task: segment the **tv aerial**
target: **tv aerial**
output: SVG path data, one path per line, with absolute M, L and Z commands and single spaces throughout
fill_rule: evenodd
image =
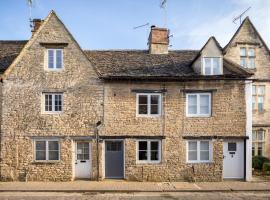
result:
M 252 8 L 250 7 L 247 8 L 247 9 L 238 16 L 233 19 L 233 23 L 237 24 L 236 23 L 236 21 L 239 20 L 241 26 L 242 22 L 242 18 L 245 14 L 247 12 Z
M 164 27 L 168 26 L 167 25 L 167 0 L 161 0 L 160 4 L 160 8 L 164 10 Z

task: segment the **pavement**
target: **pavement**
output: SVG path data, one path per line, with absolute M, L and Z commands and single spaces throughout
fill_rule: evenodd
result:
M 213 182 L 198 182 L 194 183 L 188 182 L 131 182 L 127 181 L 107 180 L 98 182 L 94 181 L 81 181 L 65 182 L 0 182 L 0 193 L 3 192 L 57 192 L 80 193 L 90 192 L 93 193 L 117 193 L 140 192 L 246 192 L 253 192 L 257 191 L 264 192 L 270 192 L 270 182 L 247 182 L 235 181 Z

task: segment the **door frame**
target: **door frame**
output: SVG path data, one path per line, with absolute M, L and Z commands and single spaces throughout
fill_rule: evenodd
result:
M 119 177 L 119 179 L 125 179 L 125 139 L 104 139 L 103 146 L 104 152 L 103 150 L 102 156 L 103 160 L 102 165 L 104 166 L 102 172 L 104 178 L 106 179 L 106 173 L 105 175 L 106 167 L 106 142 L 109 141 L 120 141 L 122 142 L 123 154 L 123 177 Z M 115 179 L 117 179 L 116 177 Z
M 75 163 L 77 159 L 77 143 L 80 142 L 85 142 L 89 143 L 89 155 L 90 171 L 90 177 L 88 178 L 84 178 L 87 179 L 92 179 L 92 172 L 93 174 L 92 167 L 92 144 L 91 140 L 73 140 L 73 160 L 72 158 L 73 165 L 72 163 L 73 169 L 73 179 L 76 179 L 76 165 Z
M 246 178 L 246 140 L 244 139 L 224 139 L 223 142 L 223 147 L 222 152 L 223 150 L 223 155 L 224 157 L 224 142 L 237 142 L 235 143 L 242 142 L 243 144 L 243 156 L 242 154 L 243 158 L 243 177 L 241 178 L 225 178 L 224 175 L 224 158 L 223 158 L 222 163 L 223 167 L 222 174 L 222 179 L 225 180 L 245 180 Z

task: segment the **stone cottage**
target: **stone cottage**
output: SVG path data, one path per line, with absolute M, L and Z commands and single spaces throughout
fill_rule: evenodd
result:
M 34 20 L 33 36 L 27 41 L 0 41 L 1 95 L 1 139 L 0 176 L 2 180 L 41 181 L 68 181 L 78 179 L 99 180 L 110 178 L 138 181 L 221 181 L 226 178 L 251 180 L 252 110 L 252 82 L 250 78 L 253 74 L 250 70 L 244 68 L 220 46 L 214 37 L 210 38 L 200 50 L 168 50 L 169 40 L 167 29 L 152 26 L 148 42 L 149 50 L 83 51 L 53 10 L 45 20 Z

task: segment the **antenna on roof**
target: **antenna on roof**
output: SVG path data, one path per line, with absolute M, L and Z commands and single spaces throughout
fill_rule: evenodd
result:
M 239 20 L 240 22 L 240 26 L 242 22 L 242 17 L 243 17 L 245 13 L 251 9 L 251 7 L 248 8 L 238 16 L 233 19 L 233 23 L 237 24 L 236 23 L 236 21 Z
M 136 29 L 141 28 L 147 26 L 149 26 L 149 23 L 147 23 L 145 24 L 133 27 L 133 29 Z
M 29 18 L 30 24 L 30 28 L 32 28 L 32 10 L 33 4 L 33 0 L 27 0 L 27 1 L 29 8 Z
M 164 27 L 167 27 L 167 0 L 161 0 L 160 7 L 160 8 L 164 10 Z

